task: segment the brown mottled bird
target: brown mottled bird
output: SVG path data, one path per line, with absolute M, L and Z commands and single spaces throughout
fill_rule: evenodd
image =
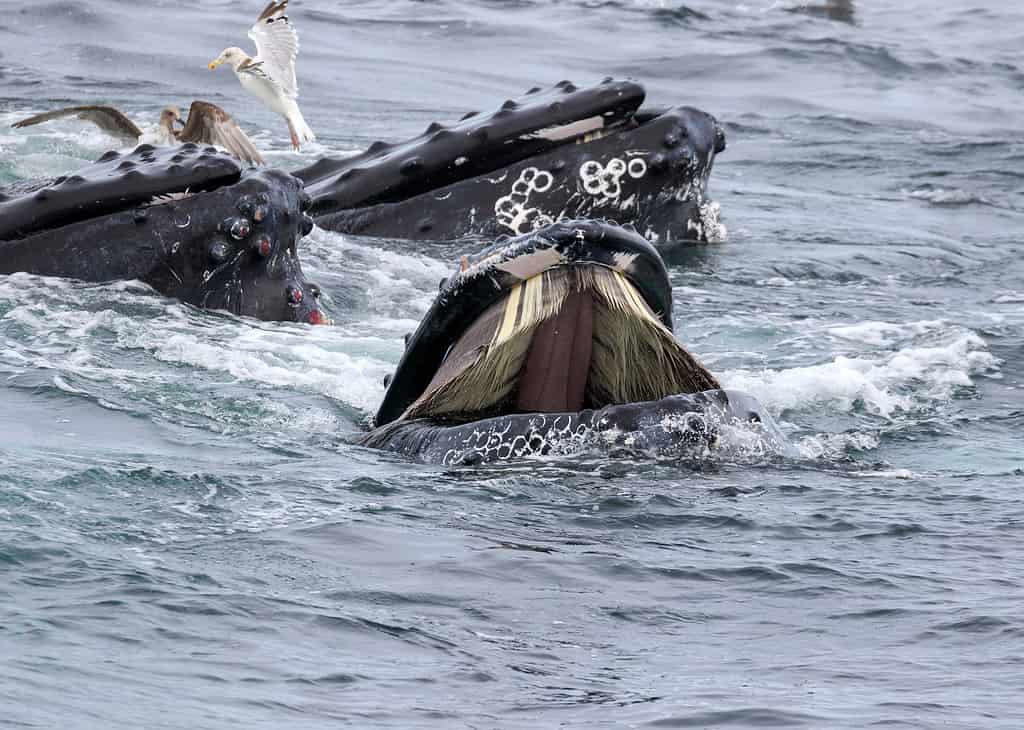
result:
M 259 165 L 264 164 L 264 160 L 247 135 L 239 128 L 230 115 L 217 105 L 202 101 L 194 101 L 190 108 L 187 123 L 182 123 L 179 109 L 174 106 L 165 107 L 161 113 L 157 131 L 145 133 L 125 115 L 114 107 L 106 106 L 81 106 L 64 108 L 41 114 L 16 122 L 12 127 L 21 128 L 60 118 L 73 116 L 93 123 L 110 135 L 127 144 L 137 144 L 143 142 L 160 145 L 171 145 L 183 142 L 219 145 L 241 160 Z M 175 129 L 175 123 L 184 125 L 183 129 Z

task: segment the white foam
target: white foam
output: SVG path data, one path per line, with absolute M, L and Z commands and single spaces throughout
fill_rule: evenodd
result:
M 316 228 L 303 244 L 327 271 L 345 271 L 347 285 L 363 292 L 365 308 L 377 315 L 373 324 L 392 332 L 413 330 L 435 299 L 439 280 L 449 277 L 456 267 L 454 262 L 448 263 L 408 250 L 398 251 L 353 241 L 342 235 Z
M 264 409 L 276 415 L 279 423 L 292 429 L 310 433 L 338 433 L 343 427 L 335 414 L 324 409 L 304 407 L 298 410 L 288 404 L 274 400 L 266 400 L 261 404 Z
M 702 229 L 708 243 L 718 243 L 725 242 L 728 237 L 728 230 L 725 224 L 721 220 L 721 208 L 719 203 L 715 201 L 710 201 L 700 206 L 699 211 Z
M 0 152 L 6 151 L 16 146 L 21 146 L 26 144 L 26 138 L 21 136 L 9 135 L 0 134 Z M 3 122 L 0 120 L 0 125 L 5 126 Z
M 935 206 L 961 206 L 985 201 L 983 199 L 971 192 L 959 189 L 926 188 L 909 191 L 903 191 L 912 198 L 926 201 Z
M 277 159 L 300 159 L 308 157 L 314 159 L 318 159 L 325 156 L 338 157 L 350 156 L 333 149 L 319 140 L 303 143 L 300 152 L 293 151 L 290 138 L 278 135 L 274 131 L 265 129 L 250 138 L 265 141 L 263 148 L 265 150 L 264 155 L 268 160 Z M 267 146 L 266 142 L 276 145 L 280 149 L 274 149 Z M 282 128 L 284 124 L 282 119 Z
M 782 287 L 788 287 L 797 286 L 796 282 L 788 278 L 780 276 L 772 277 L 758 280 L 756 283 L 761 286 Z
M 875 321 L 867 321 L 856 324 L 830 327 L 826 330 L 828 334 L 846 340 L 858 342 L 876 346 L 888 346 L 908 338 L 942 330 L 950 326 L 944 320 L 926 320 L 917 322 L 893 323 Z
M 716 458 L 732 461 L 761 461 L 772 456 L 783 456 L 793 453 L 787 443 L 779 441 L 758 424 L 750 423 L 742 423 L 735 421 L 718 424 L 718 439 L 712 452 Z
M 31 301 L 14 306 L 1 317 L 28 332 L 11 340 L 0 355 L 0 366 L 12 374 L 41 369 L 56 371 L 60 387 L 67 385 L 67 375 L 110 384 L 122 393 L 130 393 L 164 380 L 177 380 L 178 374 L 165 371 L 156 362 L 184 365 L 230 375 L 237 379 L 325 395 L 366 411 L 376 406 L 383 394 L 382 381 L 402 352 L 401 337 L 380 338 L 363 331 L 364 327 L 316 327 L 296 324 L 268 323 L 200 313 L 183 305 L 163 299 L 141 284 L 77 285 L 57 279 L 53 288 L 39 285 L 45 279 L 21 274 L 0 279 L 0 307 L 23 300 L 27 286 L 38 292 Z M 136 357 L 125 363 L 127 353 L 144 352 L 154 359 L 148 364 Z M 96 303 L 112 308 L 96 309 Z
M 868 451 L 877 448 L 880 442 L 877 435 L 865 432 L 849 432 L 851 433 L 819 434 L 803 437 L 796 442 L 795 447 L 800 456 L 807 459 L 819 459 L 834 460 L 844 457 L 851 451 Z
M 771 412 L 778 413 L 784 410 L 800 409 L 827 404 L 836 409 L 848 412 L 853 410 L 856 403 L 863 402 L 868 411 L 888 416 L 896 410 L 909 408 L 910 402 L 908 398 L 891 393 L 872 382 L 866 372 L 874 366 L 861 361 L 838 356 L 832 363 L 777 371 L 768 369 L 760 371 L 735 370 L 723 372 L 719 380 L 727 387 L 741 390 L 754 394 Z
M 59 119 L 21 129 L 11 129 L 12 123 L 45 111 L 28 109 L 13 113 L 0 113 L 0 128 L 6 132 L 0 138 L 0 152 L 17 147 L 17 152 L 14 158 L 15 172 L 19 177 L 28 179 L 65 174 L 95 160 L 102 153 L 112 149 L 123 152 L 132 150 L 136 145 L 125 145 L 93 124 L 72 118 Z M 280 135 L 279 130 L 262 129 L 258 131 L 246 130 L 250 138 L 270 164 L 288 169 L 294 165 L 306 164 L 326 156 L 342 158 L 358 154 L 358 150 L 336 149 L 319 141 L 306 143 L 300 152 L 293 152 L 288 137 Z M 151 137 L 159 128 L 157 121 L 159 108 L 123 109 L 128 116 L 139 124 L 144 133 L 142 141 L 152 143 Z
M 323 394 L 365 410 L 373 408 L 383 394 L 382 379 L 393 368 L 387 361 L 359 354 L 349 354 L 365 348 L 354 347 L 352 341 L 339 331 L 329 332 L 320 337 L 303 326 L 297 326 L 291 330 L 266 331 L 234 322 L 239 331 L 236 336 L 210 343 L 209 336 L 199 337 L 188 332 L 168 333 L 158 330 L 150 330 L 139 335 L 134 343 L 149 351 L 160 361 L 189 365 L 210 371 L 227 373 L 238 379 Z
M 929 401 L 949 401 L 956 387 L 972 385 L 971 376 L 997 369 L 998 360 L 987 351 L 984 341 L 974 333 L 965 333 L 945 345 L 930 347 L 910 347 L 878 358 L 837 356 L 831 362 L 782 370 L 735 370 L 722 373 L 720 379 L 724 386 L 750 392 L 772 411 L 819 409 L 824 405 L 844 413 L 860 408 L 880 416 L 891 417 L 898 411 L 909 411 Z
M 0 127 L 7 133 L 0 138 L 0 152 L 17 148 L 12 160 L 14 170 L 18 177 L 28 179 L 65 174 L 95 160 L 100 154 L 111 149 L 129 149 L 94 125 L 74 119 L 60 119 L 22 129 L 12 129 L 10 124 L 43 111 L 42 109 L 0 114 Z
M 908 469 L 889 469 L 891 470 L 871 471 L 858 471 L 852 473 L 856 476 L 871 478 L 909 479 L 914 478 L 921 475 L 916 474 Z

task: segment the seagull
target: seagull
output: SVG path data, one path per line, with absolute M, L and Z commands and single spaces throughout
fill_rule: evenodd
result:
M 295 63 L 299 47 L 297 33 L 285 14 L 289 0 L 271 1 L 247 34 L 256 43 L 257 55 L 254 59 L 237 47 L 228 47 L 207 66 L 212 71 L 225 62 L 230 64 L 244 89 L 259 99 L 265 106 L 284 117 L 288 125 L 293 147 L 298 150 L 303 142 L 313 141 L 316 137 L 305 121 L 297 104 L 298 90 L 295 69 Z
M 111 106 L 80 106 L 64 108 L 30 117 L 12 124 L 16 128 L 23 128 L 55 119 L 74 116 L 93 123 L 101 129 L 125 144 L 148 143 L 167 146 L 185 142 L 222 146 L 238 159 L 258 165 L 264 164 L 264 160 L 251 141 L 237 125 L 229 114 L 217 105 L 203 101 L 194 101 L 190 107 L 187 124 L 182 122 L 180 111 L 176 106 L 167 106 L 162 110 L 157 130 L 146 134 L 122 112 Z M 184 128 L 179 130 L 174 128 L 175 123 L 182 124 Z

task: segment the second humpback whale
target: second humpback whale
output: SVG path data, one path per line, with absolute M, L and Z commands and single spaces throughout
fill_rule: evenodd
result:
M 396 451 L 417 459 L 448 464 L 483 462 L 597 449 L 657 458 L 687 456 L 714 448 L 727 428 L 755 429 L 765 449 L 785 455 L 792 451 L 768 412 L 750 395 L 722 389 L 716 378 L 673 337 L 671 288 L 665 266 L 656 249 L 634 232 L 610 224 L 591 221 L 569 221 L 500 243 L 470 258 L 442 286 L 437 298 L 410 339 L 374 420 L 375 429 L 357 439 L 362 445 Z
M 314 199 L 310 213 L 321 227 L 339 232 L 410 239 L 449 240 L 471 235 L 488 236 L 525 234 L 557 221 L 585 217 L 630 223 L 650 241 L 662 244 L 707 240 L 715 235 L 706 225 L 714 213 L 705 194 L 715 155 L 725 148 L 725 134 L 713 116 L 693 108 L 641 109 L 646 93 L 638 83 L 608 79 L 594 87 L 578 88 L 566 80 L 547 90 L 535 88 L 489 115 L 471 113 L 452 126 L 432 123 L 421 136 L 398 144 L 376 142 L 361 154 L 343 159 L 324 159 L 295 172 Z

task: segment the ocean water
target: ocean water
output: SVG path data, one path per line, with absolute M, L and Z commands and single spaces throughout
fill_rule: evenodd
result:
M 245 96 L 230 72 L 205 69 L 223 46 L 242 44 L 259 2 L 0 1 L 0 183 L 73 171 L 109 148 L 102 133 L 70 122 L 13 131 L 10 121 L 60 105 L 104 101 L 154 123 L 161 105 L 202 98 L 224 105 L 283 169 L 403 136 L 563 78 L 589 84 L 609 75 L 643 81 L 652 105 L 691 104 L 716 114 L 729 134 L 709 186 L 728 234 L 672 258 L 677 334 L 727 385 L 757 395 L 778 419 L 799 455 L 785 458 L 742 448 L 687 462 L 623 461 L 596 455 L 457 469 L 421 465 L 349 445 L 382 398 L 382 381 L 457 256 L 458 248 L 346 237 L 317 230 L 301 245 L 304 268 L 328 296 L 337 327 L 265 323 L 194 310 L 132 282 L 93 284 L 23 275 L 0 276 L 0 726 L 36 728 L 587 728 L 608 727 L 1018 728 L 1024 725 L 1024 382 L 1024 70 L 1020 42 L 1024 10 L 1014 2 L 690 0 L 294 1 L 291 16 L 301 33 L 300 100 L 319 141 L 298 154 L 289 151 L 283 123 Z

